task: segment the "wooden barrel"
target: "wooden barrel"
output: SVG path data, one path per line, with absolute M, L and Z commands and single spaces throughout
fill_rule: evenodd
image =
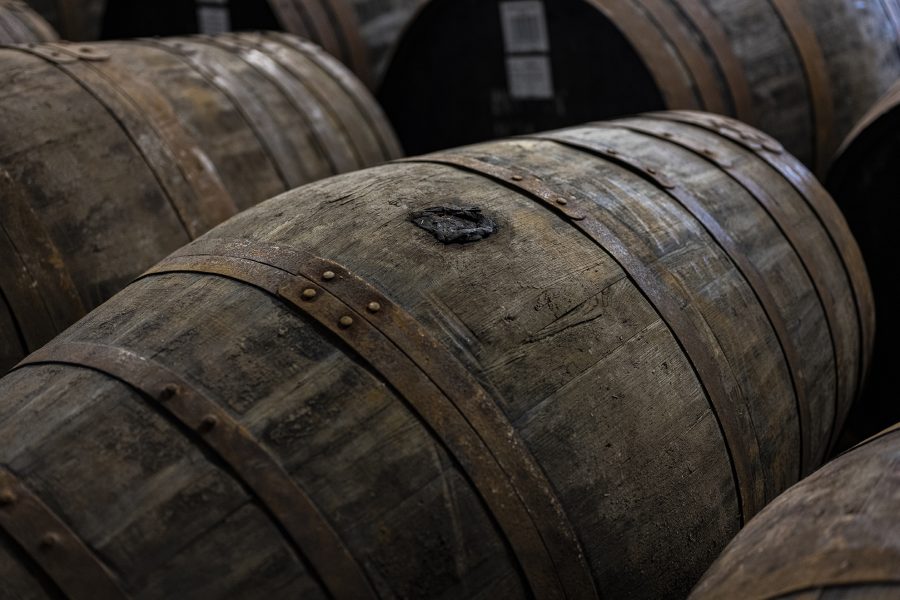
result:
M 888 600 L 900 596 L 900 438 L 900 424 L 870 439 L 828 464 L 812 476 L 792 488 L 776 500 L 751 522 L 728 547 L 693 592 L 691 600 L 727 598 L 805 600 L 812 598 L 827 600 Z
M 843 211 L 851 228 L 859 242 L 872 279 L 878 316 L 880 333 L 876 340 L 873 365 L 865 396 L 852 410 L 846 443 L 855 443 L 900 420 L 900 404 L 896 400 L 895 368 L 900 356 L 895 341 L 900 332 L 900 319 L 895 312 L 900 299 L 900 282 L 897 278 L 896 261 L 897 242 L 891 224 L 900 218 L 896 197 L 900 184 L 900 82 L 869 112 L 846 140 L 828 174 L 827 187 Z
M 161 35 L 180 35 L 190 33 L 216 34 L 232 30 L 279 30 L 298 35 L 312 41 L 343 62 L 362 80 L 368 84 L 371 79 L 371 65 L 366 44 L 361 35 L 357 14 L 349 0 L 157 0 L 151 3 L 144 0 L 108 0 L 103 29 L 103 37 L 109 39 Z
M 531 132 L 644 110 L 667 108 L 700 109 L 735 116 L 776 136 L 791 152 L 821 172 L 841 138 L 900 74 L 900 1 L 889 0 L 862 3 L 851 0 L 529 0 L 432 0 L 421 10 L 402 38 L 380 89 L 380 97 L 407 150 L 416 153 L 513 134 Z
M 55 31 L 42 17 L 28 7 L 25 3 L 18 0 L 0 0 L 0 45 L 6 45 L 24 43 L 35 43 L 55 41 L 58 37 Z
M 416 597 L 654 598 L 684 595 L 744 522 L 820 462 L 857 388 L 871 339 L 871 307 L 864 267 L 839 212 L 810 174 L 770 138 L 732 122 L 694 112 L 653 115 L 433 154 L 313 183 L 244 212 L 171 256 L 0 380 L 0 464 L 6 465 L 9 493 L 26 501 L 0 521 L 0 570 L 26 598 L 41 585 L 120 589 L 137 597 Z M 70 582 L 70 563 L 50 563 L 34 534 L 70 550 L 86 576 Z
M 0 49 L 0 75 L 3 92 L 0 103 L 0 221 L 4 225 L 0 237 L 0 341 L 0 366 L 4 371 L 120 289 L 153 263 L 237 212 L 285 190 L 328 176 L 382 162 L 399 155 L 395 139 L 370 95 L 340 64 L 316 47 L 285 34 L 245 35 L 188 38 L 80 45 L 49 45 Z
M 375 82 L 380 81 L 388 64 L 390 55 L 403 30 L 414 16 L 419 7 L 425 4 L 428 0 L 347 0 L 353 7 L 360 25 L 360 31 L 367 48 L 374 75 Z

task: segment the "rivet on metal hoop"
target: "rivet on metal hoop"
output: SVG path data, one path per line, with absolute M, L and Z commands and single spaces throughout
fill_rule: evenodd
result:
M 344 316 L 339 319 L 339 326 L 344 329 L 348 328 L 352 326 L 354 322 L 353 318 L 349 316 Z

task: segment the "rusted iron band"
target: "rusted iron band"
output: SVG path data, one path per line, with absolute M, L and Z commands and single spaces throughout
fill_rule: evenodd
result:
M 855 382 L 855 398 L 859 398 L 871 359 L 870 355 L 875 333 L 875 307 L 873 293 L 861 252 L 847 225 L 845 218 L 823 187 L 800 161 L 784 150 L 778 142 L 766 135 L 735 120 L 724 117 L 685 111 L 645 114 L 649 118 L 666 119 L 694 126 L 717 134 L 753 152 L 783 177 L 803 198 L 826 232 L 841 262 L 842 267 L 852 289 L 858 320 L 859 335 L 857 370 L 852 376 Z M 833 447 L 850 407 L 851 397 L 841 408 L 830 446 Z M 823 285 L 823 297 L 827 298 L 832 295 Z M 833 329 L 838 324 L 832 321 Z
M 46 346 L 20 363 L 16 368 L 44 364 L 62 364 L 94 370 L 129 385 L 152 401 L 153 405 L 176 419 L 190 430 L 224 462 L 259 500 L 284 530 L 302 559 L 308 563 L 334 598 L 372 598 L 376 595 L 363 570 L 307 494 L 298 486 L 278 460 L 244 427 L 216 402 L 164 365 L 127 349 L 88 343 L 61 342 Z
M 0 286 L 16 322 L 25 325 L 19 328 L 27 345 L 26 350 L 36 349 L 50 340 L 63 329 L 87 313 L 63 257 L 30 205 L 30 193 L 4 169 L 0 167 L 0 247 L 5 247 L 2 256 L 8 258 L 0 266 Z
M 666 324 L 683 350 L 708 398 L 713 413 L 721 430 L 733 471 L 742 520 L 746 522 L 766 504 L 765 478 L 761 471 L 758 441 L 752 436 L 753 428 L 746 411 L 735 410 L 723 379 L 726 375 L 690 320 L 686 317 L 680 303 L 665 279 L 659 276 L 631 252 L 612 230 L 596 216 L 596 203 L 587 195 L 565 195 L 558 193 L 540 178 L 523 170 L 515 170 L 459 153 L 438 153 L 396 162 L 440 164 L 455 167 L 478 174 L 521 192 L 563 217 L 613 258 L 620 266 L 639 291 L 645 296 Z M 663 177 L 663 186 L 674 185 Z
M 723 94 L 725 90 L 720 86 L 713 66 L 696 39 L 686 28 L 684 20 L 672 6 L 672 0 L 637 0 L 638 4 L 643 5 L 648 18 L 656 22 L 660 30 L 681 58 L 691 76 L 704 109 L 716 113 L 727 113 L 729 108 Z
M 303 53 L 308 58 L 328 74 L 344 88 L 377 136 L 385 161 L 401 157 L 403 153 L 395 134 L 388 124 L 388 120 L 382 109 L 356 77 L 352 76 L 335 58 L 329 55 L 317 46 L 294 36 L 272 32 L 270 35 L 285 45 Z
M 756 116 L 749 84 L 743 67 L 733 49 L 727 34 L 721 24 L 700 0 L 674 0 L 702 36 L 715 58 L 727 84 L 736 116 L 742 121 L 749 123 L 756 123 Z
M 183 62 L 200 76 L 211 86 L 222 92 L 230 101 L 253 134 L 286 189 L 292 189 L 310 181 L 311 177 L 297 176 L 298 172 L 305 173 L 304 161 L 296 160 L 295 152 L 283 145 L 281 136 L 266 135 L 264 131 L 279 131 L 280 127 L 270 111 L 264 109 L 248 83 L 241 80 L 235 71 L 226 65 L 223 66 L 217 58 L 207 56 L 202 60 L 196 60 L 197 51 L 192 44 L 211 46 L 200 36 L 188 39 L 145 38 L 134 40 L 134 43 L 145 44 L 168 52 Z
M 582 549 L 550 483 L 498 406 L 458 360 L 413 317 L 371 285 L 339 264 L 283 246 L 240 240 L 203 239 L 171 256 L 143 276 L 180 272 L 212 274 L 237 280 L 273 294 L 299 312 L 315 320 L 349 346 L 402 395 L 411 408 L 434 432 L 463 468 L 509 542 L 536 598 L 577 598 L 596 597 L 592 576 Z
M 650 73 L 663 97 L 666 108 L 699 108 L 700 104 L 692 89 L 691 85 L 680 76 L 684 71 L 683 66 L 678 64 L 666 47 L 665 34 L 649 20 L 644 12 L 638 9 L 627 0 L 588 0 L 594 6 L 619 30 L 639 56 Z
M 7 467 L 0 465 L 0 526 L 40 568 L 43 572 L 71 600 L 124 599 L 128 598 L 116 576 L 112 572 L 62 520 L 18 479 Z
M 152 85 L 121 71 L 110 63 L 108 55 L 100 49 L 89 45 L 67 45 L 47 44 L 41 47 L 19 49 L 42 57 L 56 65 L 104 106 L 132 141 L 155 176 L 188 235 L 193 239 L 236 213 L 237 207 L 214 170 L 213 164 L 202 149 L 180 125 L 174 110 L 162 95 Z
M 806 392 L 806 380 L 799 353 L 791 337 L 785 320 L 765 279 L 744 253 L 737 242 L 731 235 L 706 208 L 703 203 L 685 187 L 675 182 L 670 175 L 662 175 L 666 166 L 658 164 L 651 166 L 639 162 L 629 157 L 620 150 L 607 144 L 595 143 L 571 139 L 561 132 L 537 135 L 535 139 L 547 139 L 574 149 L 587 152 L 624 167 L 656 185 L 676 201 L 696 219 L 734 265 L 753 293 L 771 325 L 786 362 L 797 408 L 800 439 L 801 476 L 809 473 L 819 465 L 811 463 L 810 420 L 810 402 Z M 663 141 L 669 139 L 638 127 L 615 123 L 594 126 L 598 128 L 627 130 L 657 138 Z M 697 153 L 704 158 L 712 158 L 705 154 Z
M 367 85 L 372 86 L 372 76 L 368 51 L 363 41 L 360 30 L 360 25 L 353 10 L 346 0 L 318 0 L 329 17 L 338 36 L 338 40 L 348 64 L 355 74 Z
M 335 136 L 327 119 L 321 118 L 325 109 L 307 88 L 306 84 L 295 77 L 283 64 L 250 38 L 235 34 L 205 37 L 211 42 L 233 52 L 254 68 L 280 90 L 295 109 L 310 131 L 312 140 L 321 155 L 329 165 L 333 174 L 351 171 L 363 167 L 358 164 L 349 147 L 342 144 Z
M 815 170 L 820 176 L 824 176 L 833 149 L 832 130 L 834 119 L 834 101 L 830 77 L 826 61 L 815 31 L 805 17 L 797 0 L 768 0 L 782 22 L 798 54 L 804 73 L 812 111 L 813 141 L 813 151 Z
M 343 53 L 333 26 L 319 0 L 293 0 L 294 10 L 301 14 L 304 21 L 308 26 L 312 41 L 318 44 L 331 54 L 337 57 L 346 64 L 347 58 Z

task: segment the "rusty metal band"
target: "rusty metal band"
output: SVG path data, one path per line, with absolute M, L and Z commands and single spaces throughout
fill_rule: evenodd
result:
M 728 113 L 727 103 L 723 94 L 725 90 L 719 84 L 715 70 L 696 38 L 688 31 L 685 21 L 672 5 L 672 0 L 637 0 L 638 4 L 643 6 L 648 17 L 653 20 L 680 57 L 691 76 L 705 110 L 717 113 Z
M 798 0 L 768 0 L 782 22 L 798 54 L 804 73 L 812 115 L 813 138 L 812 142 L 815 170 L 823 177 L 834 149 L 833 131 L 834 115 L 834 100 L 831 81 L 824 54 L 814 29 L 804 16 Z
M 341 340 L 388 382 L 414 411 L 436 434 L 438 439 L 461 466 L 508 541 L 536 598 L 585 598 L 597 596 L 586 557 L 550 483 L 510 423 L 486 391 L 440 341 L 433 337 L 416 319 L 374 287 L 339 264 L 283 246 L 240 240 L 219 240 L 206 238 L 176 253 L 146 273 L 144 277 L 177 272 L 211 274 L 229 278 L 269 292 L 300 313 L 313 319 Z
M 395 134 L 389 125 L 386 115 L 367 89 L 360 83 L 359 79 L 348 73 L 341 63 L 318 47 L 295 36 L 272 32 L 271 36 L 284 44 L 302 53 L 329 75 L 344 88 L 368 123 L 372 130 L 376 133 L 383 156 L 383 160 L 389 160 L 401 157 L 403 153 Z
M 318 0 L 331 20 L 344 56 L 347 58 L 348 64 L 357 76 L 371 87 L 373 78 L 371 72 L 368 51 L 363 41 L 358 20 L 347 0 Z
M 860 332 L 858 348 L 859 356 L 855 377 L 856 397 L 860 396 L 871 359 L 870 355 L 875 333 L 875 307 L 873 293 L 861 252 L 840 210 L 809 170 L 772 138 L 735 120 L 726 117 L 683 111 L 647 114 L 646 117 L 675 121 L 703 129 L 723 137 L 749 150 L 764 161 L 785 179 L 805 201 L 827 234 L 840 260 L 843 270 L 852 290 L 858 318 L 857 325 Z M 850 407 L 847 401 L 838 417 L 831 444 L 833 448 Z M 831 297 L 831 293 L 823 287 L 823 298 Z
M 280 28 L 292 34 L 302 36 L 305 38 L 312 38 L 311 24 L 306 23 L 295 3 L 295 0 L 267 0 L 270 7 Z
M 675 3 L 693 24 L 695 28 L 703 38 L 713 55 L 726 82 L 737 118 L 748 123 L 756 123 L 756 117 L 750 87 L 743 67 L 734 51 L 722 24 L 713 15 L 703 2 L 699 0 L 674 0 Z
M 321 118 L 324 108 L 311 93 L 303 81 L 298 79 L 275 58 L 270 55 L 249 39 L 235 34 L 206 37 L 209 41 L 233 52 L 269 80 L 285 97 L 294 108 L 311 133 L 312 140 L 318 151 L 328 164 L 333 174 L 356 170 L 361 167 L 356 161 L 349 148 L 340 142 L 328 119 Z
M 4 169 L 0 167 L 0 244 L 5 259 L 0 266 L 0 286 L 9 304 L 12 316 L 18 325 L 28 350 L 38 348 L 87 312 L 62 255 L 30 205 L 30 193 Z
M 897 567 L 900 562 L 900 553 L 888 548 L 847 548 L 798 558 L 762 576 L 752 578 L 738 577 L 722 586 L 716 586 L 707 591 L 701 581 L 696 590 L 700 596 L 722 598 L 751 598 L 759 600 L 778 600 L 808 591 L 839 587 L 873 585 L 900 585 L 900 571 Z
M 19 545 L 22 550 L 65 595 L 73 600 L 122 599 L 128 598 L 116 576 L 61 519 L 17 478 L 7 467 L 0 465 L 0 527 Z
M 185 379 L 162 364 L 127 349 L 90 343 L 62 342 L 46 346 L 20 363 L 16 368 L 45 364 L 60 364 L 93 370 L 120 381 L 135 389 L 151 401 L 154 407 L 171 416 L 191 431 L 226 464 L 282 528 L 300 556 L 311 568 L 334 598 L 375 598 L 375 593 L 362 568 L 307 494 L 298 486 L 278 460 L 243 426 L 215 401 L 193 386 Z
M 474 173 L 517 190 L 563 218 L 609 255 L 623 270 L 635 286 L 645 297 L 672 333 L 675 340 L 681 347 L 706 395 L 721 432 L 732 468 L 742 522 L 746 522 L 766 504 L 765 480 L 760 462 L 760 449 L 746 410 L 735 410 L 723 379 L 727 375 L 718 363 L 712 351 L 702 339 L 694 324 L 687 318 L 679 301 L 668 281 L 642 262 L 597 215 L 596 203 L 586 194 L 563 196 L 534 174 L 489 163 L 474 157 L 456 153 L 436 153 L 417 158 L 405 159 L 397 162 L 436 164 L 454 167 Z
M 593 143 L 572 139 L 562 132 L 537 135 L 535 139 L 550 140 L 570 148 L 594 155 L 625 168 L 654 184 L 662 191 L 674 199 L 700 224 L 738 271 L 752 292 L 767 318 L 786 362 L 797 409 L 800 440 L 800 476 L 810 473 L 819 463 L 811 463 L 810 420 L 810 402 L 806 392 L 806 381 L 799 353 L 789 332 L 787 324 L 765 278 L 747 257 L 739 244 L 695 195 L 664 172 L 665 166 L 658 164 L 650 166 L 630 157 L 622 150 L 608 144 Z M 625 130 L 657 138 L 666 141 L 664 137 L 628 125 L 612 123 L 595 127 L 601 128 Z
M 46 44 L 35 48 L 17 47 L 18 49 L 41 57 L 57 66 L 103 106 L 133 143 L 154 175 L 190 238 L 197 237 L 215 225 L 236 214 L 237 207 L 214 170 L 213 163 L 188 132 L 182 128 L 172 106 L 153 85 L 122 71 L 110 64 L 109 55 L 98 48 L 86 45 Z
M 299 13 L 307 24 L 313 41 L 323 47 L 326 51 L 340 59 L 343 63 L 347 64 L 347 57 L 343 55 L 335 30 L 326 12 L 318 0 L 291 0 L 295 10 Z
M 359 127 L 352 127 L 346 122 L 351 115 L 337 108 L 336 100 L 321 88 L 321 79 L 330 77 L 303 54 L 286 45 L 272 39 L 268 39 L 264 34 L 242 34 L 246 38 L 253 35 L 256 47 L 276 61 L 297 80 L 302 81 L 310 93 L 323 108 L 324 112 L 328 114 L 335 126 L 335 132 L 344 140 L 358 166 L 365 166 L 378 162 L 378 150 L 373 135 L 367 143 L 364 137 L 366 132 Z M 310 76 L 309 68 L 313 69 L 317 76 Z M 338 86 L 339 91 L 344 90 Z
M 684 68 L 667 49 L 665 34 L 649 20 L 644 12 L 638 9 L 628 0 L 588 0 L 591 5 L 596 7 L 622 34 L 641 59 L 653 78 L 663 98 L 666 108 L 700 108 L 699 100 L 694 93 L 691 84 L 683 79 Z
M 771 219 L 794 252 L 809 279 L 825 317 L 835 368 L 834 410 L 836 416 L 839 409 L 841 372 L 836 366 L 840 364 L 833 325 L 838 322 L 830 296 L 830 291 L 821 284 L 822 278 L 819 270 L 815 251 L 805 239 L 798 237 L 786 224 L 786 217 L 774 197 L 739 165 L 733 165 L 710 149 L 684 136 L 679 135 L 668 128 L 668 122 L 658 121 L 665 129 L 661 132 L 632 120 L 625 122 L 612 122 L 615 126 L 625 128 L 678 146 L 715 165 L 744 189 L 761 207 Z M 809 423 L 811 411 L 810 403 L 804 391 L 801 398 L 798 394 L 798 412 L 805 449 L 804 475 L 811 473 L 821 462 L 827 450 L 827 445 L 823 445 L 818 454 L 811 454 L 811 433 L 802 423 Z M 792 344 L 792 357 L 787 357 L 792 370 L 801 362 Z M 799 367 L 796 371 L 800 388 L 805 390 L 806 373 Z M 784 332 L 787 324 L 782 324 Z
M 172 54 L 201 76 L 208 84 L 222 92 L 230 101 L 237 112 L 253 133 L 263 151 L 277 173 L 285 189 L 293 189 L 313 179 L 306 171 L 305 161 L 297 160 L 297 153 L 283 142 L 284 138 L 279 135 L 265 135 L 266 131 L 279 132 L 281 127 L 271 112 L 262 105 L 251 86 L 240 78 L 237 71 L 224 64 L 216 56 L 204 56 L 203 60 L 198 60 L 196 56 L 198 52 L 194 45 L 206 46 L 221 50 L 200 37 L 188 39 L 145 38 L 133 41 L 161 49 Z

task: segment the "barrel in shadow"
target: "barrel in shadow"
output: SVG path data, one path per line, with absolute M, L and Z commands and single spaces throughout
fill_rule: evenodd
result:
M 2 522 L 0 569 L 24 597 L 52 584 L 66 589 L 72 563 L 50 562 L 39 548 L 46 531 L 92 576 L 75 581 L 144 597 L 417 597 L 653 598 L 685 595 L 744 522 L 820 462 L 860 383 L 871 341 L 871 298 L 858 251 L 836 207 L 808 172 L 773 140 L 735 122 L 694 112 L 651 115 L 423 156 L 310 184 L 246 211 L 175 253 L 0 380 L 0 456 L 11 493 L 28 501 Z
M 896 200 L 900 182 L 900 83 L 876 104 L 845 141 L 827 179 L 827 187 L 843 211 L 858 240 L 870 272 L 878 311 L 879 328 L 872 372 L 865 397 L 853 409 L 848 436 L 848 442 L 858 441 L 900 420 L 900 404 L 897 400 L 894 373 L 900 353 L 893 341 L 900 332 L 900 321 L 895 312 L 900 299 L 900 283 L 897 276 L 896 260 L 898 244 L 891 227 L 892 219 L 900 219 L 900 208 Z
M 80 45 L 19 46 L 0 50 L 0 71 L 3 82 L 0 97 L 0 180 L 2 234 L 0 238 L 0 344 L 0 367 L 7 369 L 116 292 L 163 257 L 237 212 L 283 191 L 323 177 L 383 162 L 398 155 L 395 138 L 371 97 L 349 72 L 318 48 L 285 34 L 249 35 L 156 40 Z
M 855 447 L 782 495 L 753 520 L 728 547 L 691 595 L 692 600 L 738 597 L 752 599 L 886 600 L 900 596 L 900 466 L 900 426 L 896 426 Z
M 665 108 L 700 109 L 736 116 L 776 136 L 793 153 L 821 173 L 842 138 L 869 107 L 900 74 L 900 3 L 894 0 L 861 4 L 852 0 L 557 0 L 551 1 L 431 0 L 408 28 L 396 52 L 380 90 L 381 99 L 407 150 L 416 153 L 513 134 L 526 133 L 644 110 Z
M 366 83 L 370 83 L 375 59 L 380 62 L 387 48 L 396 38 L 402 25 L 413 10 L 417 0 L 209 0 L 160 0 L 150 3 L 143 0 L 108 0 L 103 25 L 103 37 L 113 38 L 194 33 L 217 33 L 232 30 L 280 30 L 301 36 L 318 44 L 349 67 Z
M 49 42 L 59 38 L 49 23 L 22 1 L 18 0 L 0 0 L 0 45 Z

